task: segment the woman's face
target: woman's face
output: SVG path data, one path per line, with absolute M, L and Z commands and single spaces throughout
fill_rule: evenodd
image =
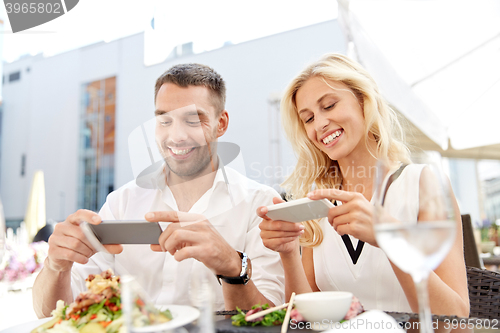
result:
M 306 81 L 304 85 L 296 92 L 296 103 L 299 116 L 302 121 L 308 137 L 313 143 L 317 147 L 324 152 L 333 160 L 347 159 L 350 155 L 354 160 L 354 154 L 366 152 L 367 150 L 364 143 L 364 130 L 365 124 L 363 110 L 353 92 L 344 84 L 340 82 L 327 80 L 320 77 L 312 77 Z

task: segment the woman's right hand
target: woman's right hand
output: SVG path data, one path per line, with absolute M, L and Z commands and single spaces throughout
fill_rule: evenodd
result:
M 266 206 L 262 206 L 257 209 L 257 215 L 263 219 L 259 226 L 261 230 L 260 236 L 261 236 L 263 243 L 266 247 L 281 254 L 290 253 L 298 249 L 299 245 L 298 237 L 304 233 L 304 227 L 301 223 L 297 223 L 284 221 L 276 221 L 267 217 L 268 210 Z M 276 204 L 283 202 L 285 202 L 279 198 L 273 198 L 273 203 Z

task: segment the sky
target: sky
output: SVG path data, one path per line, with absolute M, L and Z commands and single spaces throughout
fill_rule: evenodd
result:
M 500 161 L 488 160 L 483 160 L 478 163 L 478 166 L 479 176 L 481 180 L 485 180 L 495 178 L 499 176 L 500 174 Z
M 165 0 L 80 0 L 75 8 L 54 20 L 26 31 L 13 34 L 4 7 L 0 5 L 4 22 L 2 58 L 9 63 L 24 55 L 41 53 L 48 56 L 101 41 L 108 41 L 144 31 L 152 32 L 151 22 L 154 17 L 156 31 L 162 31 L 163 41 L 170 47 L 176 43 L 194 41 L 195 53 L 220 47 L 226 42 L 237 43 L 337 18 L 337 3 L 333 0 L 310 0 L 306 1 L 288 0 L 255 0 L 251 1 L 217 0 L 208 1 L 198 0 L 186 0 L 180 1 Z

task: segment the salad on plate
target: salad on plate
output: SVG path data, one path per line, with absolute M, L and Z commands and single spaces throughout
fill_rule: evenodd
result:
M 108 270 L 96 275 L 91 274 L 86 280 L 86 286 L 88 290 L 78 295 L 73 303 L 66 305 L 61 299 L 57 303 L 56 308 L 52 313 L 52 319 L 32 331 L 32 333 L 123 333 L 127 332 L 124 316 L 122 314 L 122 303 L 120 283 L 120 276 L 114 276 L 112 270 Z M 148 304 L 137 295 L 134 299 L 131 316 L 133 327 L 141 327 L 169 322 L 172 318 L 172 315 L 168 309 L 161 311 L 152 305 Z

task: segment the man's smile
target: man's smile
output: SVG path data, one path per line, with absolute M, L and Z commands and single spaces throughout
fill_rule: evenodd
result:
M 187 158 L 190 154 L 191 152 L 195 150 L 196 147 L 186 148 L 178 148 L 168 147 L 169 152 L 172 157 L 179 159 Z

